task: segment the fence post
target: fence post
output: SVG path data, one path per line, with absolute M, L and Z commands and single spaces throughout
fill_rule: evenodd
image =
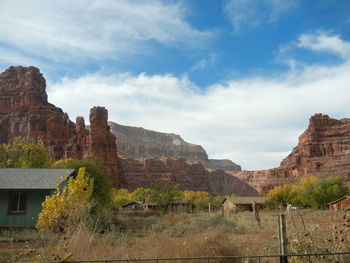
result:
M 287 243 L 286 226 L 285 215 L 283 214 L 279 214 L 278 220 L 279 238 L 279 242 L 280 258 L 280 263 L 288 263 L 288 257 L 283 255 L 287 254 Z
M 253 211 L 255 218 L 255 219 L 257 223 L 258 227 L 261 227 L 260 218 L 258 210 L 258 208 L 255 201 L 253 201 L 252 205 Z

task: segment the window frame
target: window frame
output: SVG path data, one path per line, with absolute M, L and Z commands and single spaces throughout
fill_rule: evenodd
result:
M 8 208 L 8 215 L 26 215 L 27 213 L 28 196 L 28 192 L 26 191 L 12 191 L 9 193 Z M 21 195 L 25 195 L 26 196 L 25 201 L 24 208 L 23 212 L 22 210 L 20 211 L 16 210 L 12 210 L 13 200 L 14 202 L 14 196 L 15 194 L 19 194 L 19 198 L 17 206 L 19 209 L 21 200 Z

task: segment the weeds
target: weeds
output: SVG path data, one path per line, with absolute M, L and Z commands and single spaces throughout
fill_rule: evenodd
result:
M 262 223 L 260 228 L 256 223 L 253 214 L 247 212 L 234 214 L 227 219 L 218 215 L 180 214 L 170 214 L 160 217 L 153 215 L 119 215 L 114 227 L 109 227 L 108 231 L 102 232 L 81 221 L 76 227 L 67 229 L 66 233 L 46 233 L 33 230 L 27 230 L 12 233 L 4 231 L 1 235 L 2 239 L 7 241 L 14 237 L 18 237 L 23 233 L 23 237 L 27 237 L 30 241 L 15 248 L 7 247 L 7 254 L 4 254 L 0 243 L 0 260 L 6 260 L 12 262 L 23 262 L 29 259 L 33 262 L 50 261 L 61 261 L 68 257 L 74 260 L 124 258 L 175 257 L 201 257 L 210 256 L 233 255 L 278 254 L 277 219 L 277 213 L 265 211 L 260 214 Z M 303 221 L 298 212 L 287 214 L 287 228 L 289 235 L 289 253 L 309 253 L 349 251 L 350 237 L 350 214 L 335 213 L 323 212 L 309 212 L 304 214 Z M 346 262 L 340 257 L 328 259 L 313 259 L 313 262 Z M 298 258 L 291 258 L 289 262 L 303 262 Z
M 332 214 L 328 214 L 329 221 L 328 222 L 328 228 L 326 228 L 320 224 L 309 224 L 304 231 L 290 232 L 289 245 L 289 253 L 301 254 L 306 253 L 313 253 L 344 252 L 350 250 L 350 213 L 342 214 L 332 212 Z M 319 258 L 315 257 L 312 262 L 345 262 L 344 256 L 334 256 L 330 257 L 320 256 Z M 290 262 L 298 262 L 296 258 L 292 258 Z

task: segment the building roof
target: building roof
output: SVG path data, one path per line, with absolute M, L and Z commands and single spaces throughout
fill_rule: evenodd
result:
M 73 174 L 75 170 L 73 169 L 56 169 L 22 168 L 0 168 L 0 189 L 56 189 L 56 184 L 62 182 L 66 176 L 69 176 Z
M 123 207 L 127 207 L 133 205 L 141 205 L 145 204 L 141 201 L 131 201 L 123 205 L 121 206 Z
M 264 203 L 268 201 L 268 198 L 264 197 L 228 197 L 224 199 L 223 203 L 227 200 L 233 204 L 252 204 L 255 200 L 255 203 Z
M 333 204 L 338 202 L 344 199 L 345 199 L 349 198 L 350 200 L 350 196 L 344 196 L 338 199 L 328 203 L 329 204 Z

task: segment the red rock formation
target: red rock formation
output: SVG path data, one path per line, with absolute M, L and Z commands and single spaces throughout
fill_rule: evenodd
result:
M 254 196 L 259 195 L 257 191 L 245 183 L 221 170 L 207 171 L 199 162 L 190 164 L 183 158 L 162 158 L 134 159 L 125 157 L 119 158 L 119 164 L 124 173 L 128 183 L 129 189 L 133 190 L 140 187 L 149 187 L 158 180 L 162 180 L 172 184 L 178 184 L 182 190 L 208 191 L 210 194 L 219 195 L 235 193 L 244 196 Z
M 121 125 L 114 122 L 109 122 L 112 133 L 118 138 L 117 142 L 118 150 L 121 154 L 134 158 L 174 157 L 182 157 L 189 161 L 195 161 L 199 159 L 208 159 L 207 153 L 205 151 L 202 146 L 189 143 L 185 141 L 178 135 L 170 133 L 163 133 L 145 129 L 143 128 Z
M 335 176 L 342 176 L 346 184 L 350 185 L 350 119 L 343 119 L 339 120 L 333 119 L 326 115 L 320 114 L 316 114 L 310 118 L 308 129 L 299 137 L 299 143 L 293 150 L 281 163 L 280 167 L 274 169 L 259 171 L 245 171 L 233 174 L 239 178 L 246 182 L 259 191 L 265 192 L 277 185 L 288 183 L 295 183 L 305 176 L 315 175 L 320 177 Z
M 64 158 L 85 158 L 89 156 L 95 156 L 101 158 L 105 166 L 105 173 L 115 186 L 126 186 L 130 189 L 148 186 L 158 179 L 163 179 L 171 183 L 178 184 L 184 189 L 202 190 L 217 194 L 223 194 L 235 192 L 244 195 L 253 195 L 257 193 L 245 183 L 260 191 L 265 192 L 275 186 L 286 183 L 295 183 L 305 176 L 315 175 L 322 177 L 340 175 L 350 186 L 350 119 L 337 120 L 321 114 L 317 114 L 311 117 L 308 129 L 299 138 L 299 143 L 293 150 L 281 163 L 279 168 L 260 171 L 245 171 L 229 174 L 222 171 L 208 171 L 199 163 L 188 164 L 184 159 L 160 159 L 155 158 L 136 160 L 129 158 L 118 158 L 117 150 L 114 137 L 109 130 L 107 122 L 107 110 L 101 107 L 94 107 L 90 113 L 90 132 L 86 129 L 83 117 L 78 117 L 75 124 L 69 120 L 68 115 L 58 108 L 48 102 L 45 87 L 45 80 L 37 68 L 31 67 L 11 67 L 0 75 L 0 143 L 8 143 L 14 138 L 20 136 L 33 140 L 42 139 L 54 161 Z
M 110 131 L 109 126 L 107 122 L 108 118 L 108 114 L 107 110 L 103 107 L 93 107 L 90 111 L 90 141 L 89 146 L 92 148 L 89 152 L 92 156 L 100 158 L 103 162 L 105 169 L 105 173 L 111 182 L 119 182 L 115 185 L 122 186 L 126 186 L 126 182 L 123 174 L 121 174 L 117 161 L 118 157 L 116 144 L 115 141 L 115 137 Z
M 199 161 L 206 169 L 219 169 L 227 171 L 240 171 L 241 167 L 230 160 L 222 160 L 208 159 L 208 155 L 202 146 L 186 142 L 178 135 L 170 133 L 163 133 L 145 129 L 143 128 L 120 125 L 114 122 L 109 122 L 112 133 L 117 137 L 116 144 L 117 142 L 118 153 L 133 158 L 184 158 L 189 162 L 194 162 Z
M 182 189 L 201 190 L 217 194 L 228 194 L 234 192 L 244 195 L 257 195 L 256 191 L 238 179 L 221 171 L 209 172 L 199 163 L 189 164 L 183 159 L 150 159 L 136 160 L 128 158 L 118 158 L 114 135 L 109 131 L 109 127 L 107 122 L 108 114 L 106 109 L 102 107 L 93 107 L 90 112 L 90 131 L 86 129 L 83 117 L 77 117 L 76 124 L 69 120 L 68 115 L 58 108 L 48 102 L 45 87 L 45 80 L 37 68 L 31 67 L 11 67 L 0 75 L 0 143 L 9 143 L 14 137 L 22 136 L 29 140 L 35 140 L 42 139 L 53 160 L 58 160 L 64 158 L 85 158 L 91 156 L 99 157 L 103 162 L 106 175 L 116 187 L 127 187 L 132 190 L 138 187 L 147 187 L 157 180 L 162 179 L 174 184 L 179 184 Z
M 20 136 L 30 139 L 35 139 L 42 138 L 45 144 L 48 148 L 52 158 L 56 160 L 72 156 L 72 152 L 69 150 L 73 142 L 75 130 L 75 126 L 61 109 L 54 106 L 47 101 L 47 96 L 45 90 L 45 80 L 37 68 L 31 67 L 27 68 L 21 67 L 11 67 L 0 75 L 0 143 L 8 143 L 12 138 Z
M 125 181 L 119 172 L 117 165 L 117 151 L 115 143 L 115 137 L 110 133 L 107 121 L 107 112 L 104 108 L 98 107 L 92 108 L 90 113 L 91 131 L 86 130 L 84 120 L 81 116 L 77 118 L 77 125 L 70 121 L 67 114 L 47 101 L 46 86 L 46 82 L 39 70 L 34 67 L 11 67 L 0 75 L 0 143 L 9 143 L 13 138 L 21 136 L 29 140 L 34 140 L 42 139 L 50 154 L 52 159 L 56 161 L 65 158 L 85 158 L 89 156 L 99 157 L 104 162 L 106 176 L 117 186 L 125 185 Z

